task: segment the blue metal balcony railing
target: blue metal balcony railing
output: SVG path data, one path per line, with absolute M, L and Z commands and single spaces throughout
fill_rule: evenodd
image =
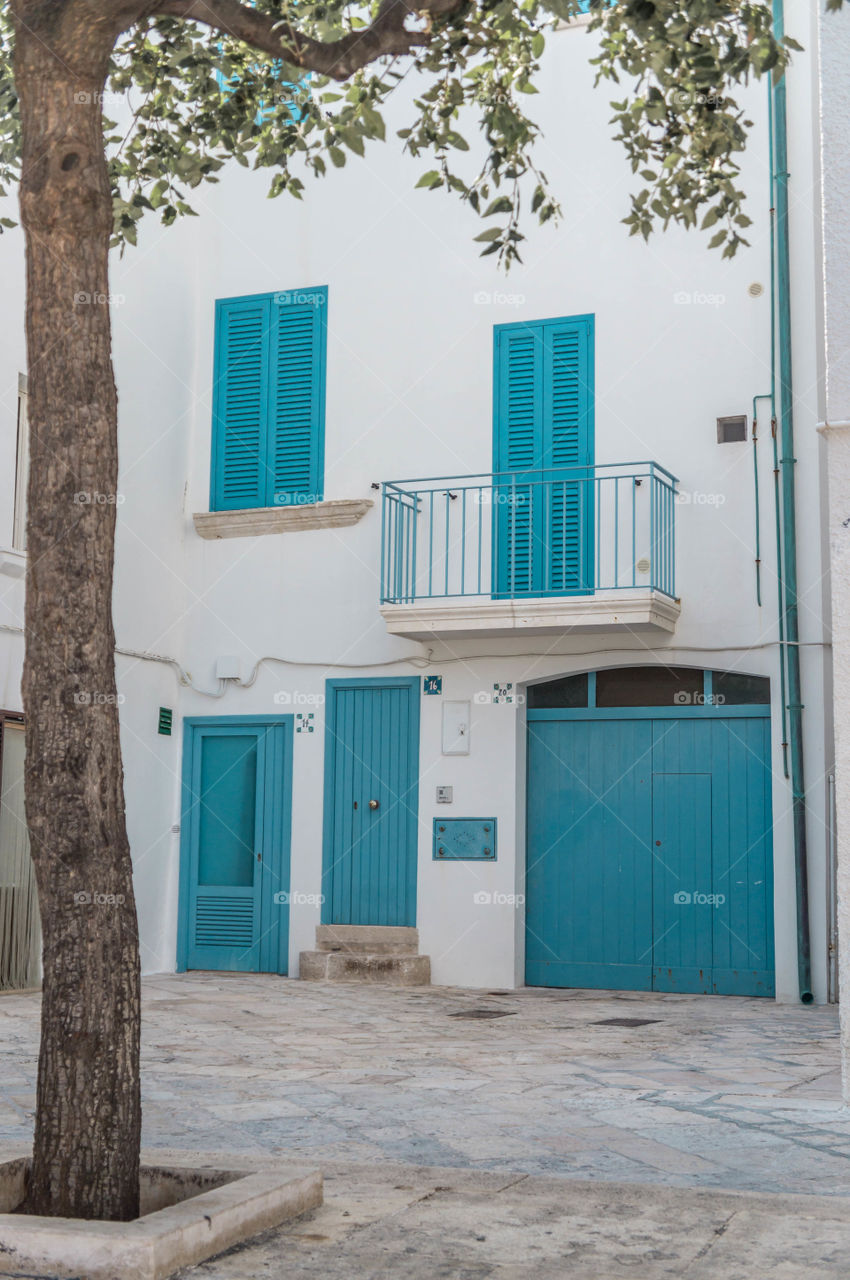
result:
M 529 598 L 587 595 L 599 590 L 647 588 L 675 598 L 675 515 L 677 478 L 655 462 L 640 462 L 387 482 L 383 483 L 381 603 L 406 603 L 439 598 Z

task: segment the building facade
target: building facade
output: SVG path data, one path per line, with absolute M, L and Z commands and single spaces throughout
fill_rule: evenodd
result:
M 505 277 L 475 253 L 472 215 L 441 193 L 413 192 L 418 168 L 391 142 L 311 187 L 302 206 L 265 199 L 268 176 L 238 170 L 195 196 L 200 218 L 166 231 L 146 225 L 137 251 L 114 263 L 112 301 L 122 451 L 115 606 L 126 792 L 146 972 L 191 968 L 271 971 L 317 973 L 317 927 L 414 928 L 434 982 L 474 987 L 577 986 L 799 998 L 796 862 L 788 762 L 787 644 L 780 628 L 771 392 L 775 377 L 767 86 L 754 84 L 741 97 L 755 125 L 741 180 L 750 194 L 751 248 L 724 262 L 700 236 L 672 230 L 644 245 L 622 227 L 631 176 L 610 131 L 607 92 L 593 88 L 592 39 L 580 22 L 550 38 L 536 102 L 544 134 L 538 158 L 564 206 L 563 224 L 530 233 L 523 265 Z M 786 25 L 807 46 L 789 74 L 790 282 L 796 434 L 797 534 L 812 995 L 834 998 L 832 750 L 824 445 L 819 431 L 821 233 L 816 22 L 804 0 L 791 0 Z M 24 416 L 23 275 L 16 232 L 8 239 L 0 473 L 0 707 L 19 713 L 25 552 L 21 520 Z

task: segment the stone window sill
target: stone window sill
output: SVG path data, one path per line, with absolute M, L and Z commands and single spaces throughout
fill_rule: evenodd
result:
M 374 504 L 370 499 L 337 499 L 302 505 L 194 513 L 193 520 L 196 532 L 204 539 L 214 539 L 238 537 L 251 537 L 289 532 L 347 527 L 358 523 Z

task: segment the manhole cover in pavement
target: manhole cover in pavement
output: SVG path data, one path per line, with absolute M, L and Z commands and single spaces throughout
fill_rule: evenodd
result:
M 492 1019 L 501 1018 L 509 1016 L 515 1016 L 514 1011 L 493 1010 L 481 1008 L 464 1011 L 460 1011 L 447 1015 L 454 1018 L 479 1020 L 477 1019 Z
M 637 1027 L 657 1023 L 661 1019 L 646 1019 L 623 1017 L 617 1017 L 596 1022 L 592 1025 L 624 1027 Z

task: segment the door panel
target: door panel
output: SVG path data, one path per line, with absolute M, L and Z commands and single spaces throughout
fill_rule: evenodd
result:
M 608 722 L 576 723 L 549 720 L 530 723 L 528 763 L 527 931 L 526 981 L 533 985 L 591 986 L 649 990 L 652 976 L 652 860 L 649 840 L 651 793 L 651 725 L 644 721 L 624 722 L 617 733 Z
M 651 718 L 645 714 L 613 720 L 535 718 L 529 712 L 526 981 L 531 984 L 762 995 L 774 994 L 772 853 L 769 719 L 761 717 Z
M 673 774 L 655 773 L 652 779 L 653 803 L 653 969 L 654 987 L 661 990 L 710 991 L 712 959 L 713 901 L 711 798 L 711 774 Z
M 714 987 L 729 994 L 775 994 L 774 978 L 772 804 L 770 770 L 770 720 L 751 718 L 716 723 L 711 726 L 710 749 L 716 783 L 714 801 L 714 886 L 726 901 L 713 914 Z
M 288 954 L 288 905 L 274 896 L 288 893 L 291 784 L 291 717 L 237 719 L 226 717 L 190 720 L 185 723 L 183 843 L 182 849 L 179 968 L 286 973 Z
M 222 736 L 211 734 L 202 735 L 199 743 L 200 755 L 201 793 L 204 799 L 199 815 L 199 857 L 198 880 L 200 886 L 253 887 L 255 834 L 257 827 L 257 770 L 258 734 Z
M 327 698 L 326 789 L 323 920 L 327 923 L 362 925 L 416 925 L 416 887 L 419 726 L 419 679 L 378 681 L 329 681 Z

